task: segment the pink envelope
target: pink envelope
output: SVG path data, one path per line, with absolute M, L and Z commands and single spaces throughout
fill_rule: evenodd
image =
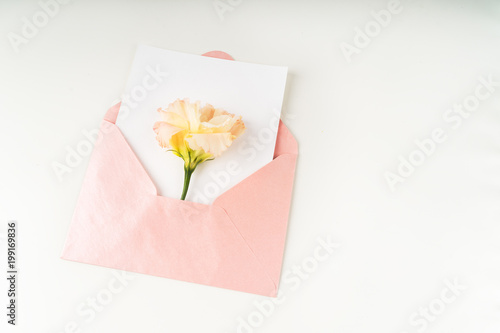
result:
M 298 151 L 296 141 L 284 124 L 280 122 L 273 161 L 263 167 L 218 197 L 212 205 L 208 205 L 159 196 L 152 181 L 115 124 L 119 109 L 119 103 L 107 111 L 101 126 L 101 138 L 94 148 L 85 177 L 62 255 L 63 259 L 112 268 L 235 290 L 267 296 L 276 297 L 279 285 L 296 162 Z M 227 54 L 215 53 L 217 57 L 231 59 Z M 207 56 L 215 56 L 211 51 Z

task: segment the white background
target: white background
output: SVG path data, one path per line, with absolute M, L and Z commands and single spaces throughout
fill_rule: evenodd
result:
M 5 331 L 5 316 L 1 314 L 1 331 L 61 333 L 67 324 L 75 321 L 81 332 L 237 332 L 238 318 L 252 318 L 256 327 L 245 331 L 264 332 L 414 333 L 418 327 L 408 321 L 418 309 L 445 304 L 439 300 L 449 278 L 467 287 L 429 323 L 425 333 L 500 333 L 500 229 L 499 225 L 500 151 L 500 87 L 454 130 L 443 118 L 445 111 L 474 92 L 480 76 L 493 75 L 500 82 L 500 2 L 492 0 L 446 1 L 415 0 L 402 2 L 402 11 L 392 16 L 391 22 L 348 62 L 339 47 L 343 42 L 353 44 L 355 30 L 374 20 L 369 13 L 387 8 L 387 1 L 232 1 L 234 9 L 219 17 L 211 0 L 189 1 L 76 1 L 66 5 L 16 53 L 7 37 L 8 32 L 21 33 L 24 17 L 30 18 L 41 9 L 37 1 L 0 1 L 0 150 L 3 155 L 0 178 L 0 220 L 3 229 L 9 219 L 19 220 L 20 265 L 19 326 Z M 64 163 L 67 146 L 74 150 L 85 138 L 81 131 L 97 128 L 106 109 L 121 96 L 138 43 L 195 54 L 221 49 L 241 61 L 289 67 L 283 119 L 298 140 L 300 151 L 283 268 L 284 272 L 311 260 L 319 238 L 330 238 L 342 245 L 298 283 L 281 282 L 285 299 L 265 318 L 254 304 L 267 298 L 137 274 L 89 323 L 75 312 L 91 297 L 102 296 L 114 276 L 112 270 L 64 261 L 59 258 L 88 161 L 88 155 L 59 181 L 52 168 L 54 162 Z M 414 140 L 425 140 L 437 126 L 444 130 L 448 138 L 392 192 L 383 175 L 397 170 L 399 154 L 406 158 L 417 149 Z M 0 305 L 7 301 L 5 284 L 0 284 Z M 5 254 L 0 256 L 4 272 Z

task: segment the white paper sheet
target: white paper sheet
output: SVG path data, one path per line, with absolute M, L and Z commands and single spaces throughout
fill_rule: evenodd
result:
M 189 98 L 191 102 L 200 101 L 202 106 L 207 103 L 237 115 L 241 115 L 246 127 L 245 133 L 234 141 L 228 150 L 214 160 L 200 164 L 192 177 L 186 200 L 209 204 L 218 196 L 271 161 L 272 162 L 286 81 L 287 68 L 238 62 L 170 51 L 148 46 L 139 46 L 129 77 L 120 112 L 116 123 L 131 147 L 154 182 L 160 195 L 175 198 L 180 198 L 183 186 L 184 172 L 182 159 L 170 152 L 166 152 L 156 142 L 152 124 L 161 119 L 157 109 L 168 105 L 177 99 Z

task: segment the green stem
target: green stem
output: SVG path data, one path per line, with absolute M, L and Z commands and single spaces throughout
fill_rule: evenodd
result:
M 184 181 L 184 186 L 181 198 L 180 200 L 185 200 L 185 198 L 187 194 L 191 177 L 191 176 L 195 169 L 191 169 L 188 167 L 184 167 L 185 172 Z

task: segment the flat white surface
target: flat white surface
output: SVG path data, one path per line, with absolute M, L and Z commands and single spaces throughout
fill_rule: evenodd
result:
M 363 29 L 373 18 L 370 12 L 389 8 L 387 1 L 242 1 L 225 12 L 221 21 L 210 0 L 196 1 L 77 1 L 66 5 L 16 54 L 6 37 L 8 32 L 22 33 L 23 17 L 30 17 L 40 10 L 38 1 L 0 1 L 0 150 L 3 156 L 0 177 L 0 221 L 3 229 L 8 219 L 18 219 L 20 236 L 19 327 L 7 329 L 2 309 L 0 331 L 59 333 L 74 322 L 82 332 L 236 332 L 240 319 L 260 324 L 253 332 L 415 333 L 419 327 L 409 322 L 419 311 L 432 305 L 435 312 L 424 333 L 496 333 L 500 331 L 500 217 L 499 206 L 500 170 L 500 87 L 455 129 L 443 117 L 448 110 L 474 92 L 481 76 L 493 75 L 500 82 L 500 5 L 498 1 L 432 0 L 401 2 L 402 10 L 347 63 L 339 45 L 353 42 L 356 28 Z M 281 283 L 284 300 L 272 310 L 259 310 L 263 297 L 142 275 L 137 275 L 90 319 L 86 304 L 87 299 L 105 295 L 114 278 L 112 270 L 59 259 L 89 157 L 85 157 L 59 180 L 52 168 L 53 162 L 65 163 L 68 149 L 76 149 L 86 139 L 82 132 L 97 128 L 106 109 L 121 97 L 137 45 L 141 43 L 192 54 L 221 49 L 240 61 L 289 67 L 282 119 L 298 140 L 300 150 Z M 406 159 L 417 147 L 414 141 L 427 139 L 438 126 L 448 138 L 392 192 L 383 174 L 397 171 L 399 154 Z M 341 246 L 315 267 L 312 259 L 320 237 L 330 237 Z M 442 309 L 442 293 L 450 299 L 445 281 L 456 279 L 467 288 Z M 289 270 L 305 263 L 311 272 L 300 276 Z M 5 303 L 5 280 L 0 281 L 0 305 Z M 6 255 L 0 255 L 2 273 Z
M 177 99 L 188 99 L 192 103 L 200 100 L 200 107 L 209 104 L 241 117 L 246 127 L 245 132 L 220 156 L 209 162 L 199 165 L 192 178 L 188 193 L 187 200 L 207 204 L 211 204 L 218 196 L 267 164 L 272 161 L 286 82 L 287 69 L 283 67 L 258 65 L 169 51 L 144 45 L 140 45 L 137 50 L 127 83 L 125 94 L 129 103 L 122 102 L 118 118 L 116 123 L 130 146 L 156 185 L 159 195 L 178 199 L 182 191 L 184 178 L 183 161 L 171 152 L 167 152 L 158 145 L 152 128 L 154 123 L 161 120 L 158 108 L 166 108 Z

